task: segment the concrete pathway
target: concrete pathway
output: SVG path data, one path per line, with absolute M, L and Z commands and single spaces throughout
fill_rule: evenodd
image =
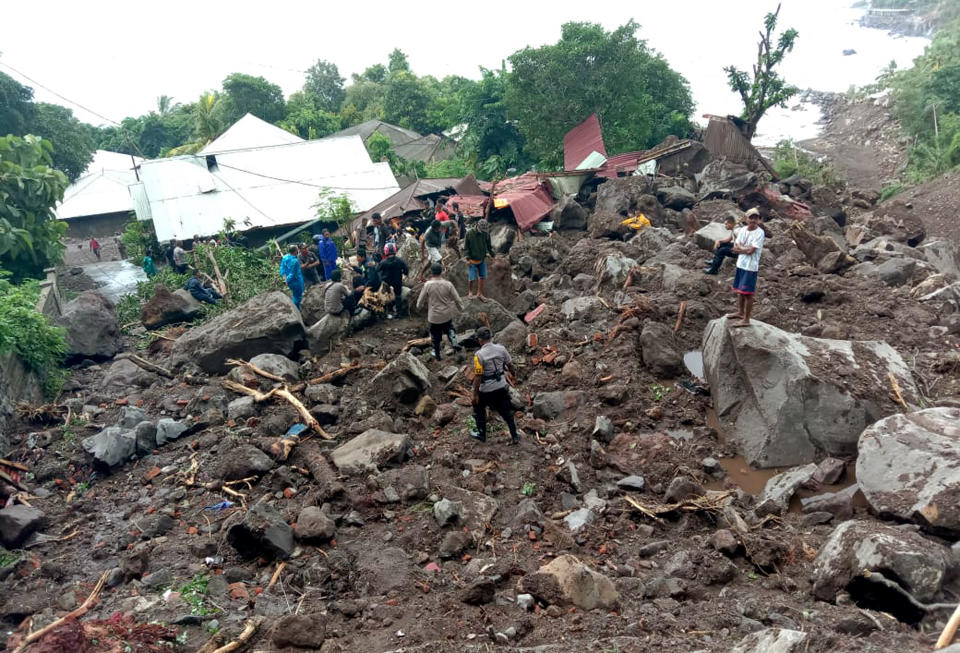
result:
M 82 266 L 84 271 L 98 286 L 98 290 L 113 302 L 117 302 L 121 296 L 134 293 L 138 282 L 146 281 L 147 277 L 141 268 L 129 262 L 125 261 L 105 261 L 97 263 L 89 263 Z

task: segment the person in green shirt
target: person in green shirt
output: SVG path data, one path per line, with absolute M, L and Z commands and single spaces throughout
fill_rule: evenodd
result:
M 143 258 L 142 267 L 146 275 L 152 278 L 158 273 L 154 263 L 152 250 L 148 249 Z
M 464 240 L 464 252 L 468 265 L 468 298 L 476 296 L 482 300 L 486 299 L 484 295 L 484 281 L 487 276 L 486 258 L 493 254 L 492 242 L 489 233 L 489 224 L 487 220 L 482 219 L 477 222 L 476 226 L 468 231 Z

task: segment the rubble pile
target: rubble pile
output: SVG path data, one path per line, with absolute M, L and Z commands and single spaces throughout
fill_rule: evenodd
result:
M 21 414 L 0 461 L 0 494 L 11 501 L 0 513 L 0 557 L 0 619 L 11 633 L 28 617 L 36 630 L 79 606 L 102 576 L 102 590 L 82 620 L 122 618 L 177 628 L 182 651 L 235 641 L 259 651 L 706 651 L 916 651 L 931 649 L 957 594 L 957 465 L 960 317 L 957 249 L 945 241 L 929 242 L 908 207 L 880 208 L 839 222 L 810 203 L 811 216 L 794 223 L 789 200 L 770 197 L 762 204 L 770 239 L 762 257 L 754 326 L 732 331 L 722 315 L 733 307 L 730 261 L 716 277 L 701 273 L 724 216 L 755 195 L 757 173 L 717 161 L 696 178 L 612 178 L 590 195 L 559 202 L 553 233 L 519 234 L 507 224 L 494 225 L 501 273 L 487 281 L 493 301 L 470 300 L 455 325 L 464 353 L 447 347 L 440 362 L 430 356 L 424 315 L 375 323 L 362 329 L 317 329 L 316 306 L 305 321 L 284 295 L 271 292 L 186 331 L 170 347 L 110 361 L 117 337 L 107 304 L 85 297 L 71 314 L 77 360 L 61 400 L 70 416 L 50 421 Z M 515 448 L 498 418 L 492 417 L 488 443 L 470 440 L 473 331 L 488 325 L 518 364 L 511 398 L 523 436 Z M 168 292 L 148 315 L 159 323 L 180 307 Z M 446 276 L 465 289 L 465 268 L 447 251 Z M 640 209 L 652 224 L 637 231 L 621 222 Z M 412 307 L 421 288 L 409 280 Z

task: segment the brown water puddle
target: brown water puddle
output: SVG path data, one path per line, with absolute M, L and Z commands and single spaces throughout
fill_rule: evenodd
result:
M 716 490 L 727 489 L 730 485 L 738 487 L 746 493 L 758 496 L 763 492 L 768 481 L 778 474 L 789 469 L 789 467 L 758 469 L 751 467 L 742 455 L 717 460 L 726 473 L 725 477 L 707 484 L 707 489 Z M 789 512 L 801 513 L 801 498 L 836 492 L 846 488 L 856 483 L 855 462 L 847 462 L 845 474 L 839 482 L 833 485 L 826 485 L 814 490 L 800 488 L 791 500 Z M 723 430 L 714 410 L 709 407 L 706 414 L 706 424 L 717 431 L 721 440 L 725 439 Z M 867 502 L 862 492 L 858 491 L 854 497 L 854 506 L 866 508 Z

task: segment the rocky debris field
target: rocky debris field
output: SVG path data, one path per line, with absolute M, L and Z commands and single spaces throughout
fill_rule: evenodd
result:
M 754 327 L 732 331 L 721 316 L 733 307 L 730 260 L 716 277 L 701 273 L 723 216 L 747 206 L 757 175 L 726 164 L 707 168 L 699 179 L 618 178 L 557 206 L 557 233 L 521 236 L 507 225 L 495 225 L 489 301 L 470 300 L 455 326 L 467 350 L 431 360 L 423 315 L 378 323 L 322 341 L 280 293 L 265 294 L 198 327 L 170 329 L 142 352 L 133 348 L 109 323 L 110 304 L 81 294 L 65 321 L 77 361 L 57 406 L 22 412 L 4 447 L 14 482 L 0 491 L 13 498 L 0 513 L 0 611 L 10 651 L 213 651 L 233 641 L 254 651 L 437 652 L 444 651 L 836 653 L 931 650 L 958 598 L 960 554 L 956 488 L 960 482 L 960 257 L 955 243 L 926 237 L 922 216 L 903 205 L 868 206 L 861 214 L 789 222 L 764 205 L 770 237 L 763 255 Z M 515 356 L 519 374 L 511 394 L 523 434 L 516 448 L 496 417 L 485 445 L 470 440 L 473 329 L 488 324 Z M 637 233 L 619 223 L 641 206 L 654 225 Z M 446 274 L 465 294 L 465 266 L 450 257 Z M 35 639 L 27 636 L 72 611 L 81 614 Z M 835 199 L 796 180 L 783 190 Z

